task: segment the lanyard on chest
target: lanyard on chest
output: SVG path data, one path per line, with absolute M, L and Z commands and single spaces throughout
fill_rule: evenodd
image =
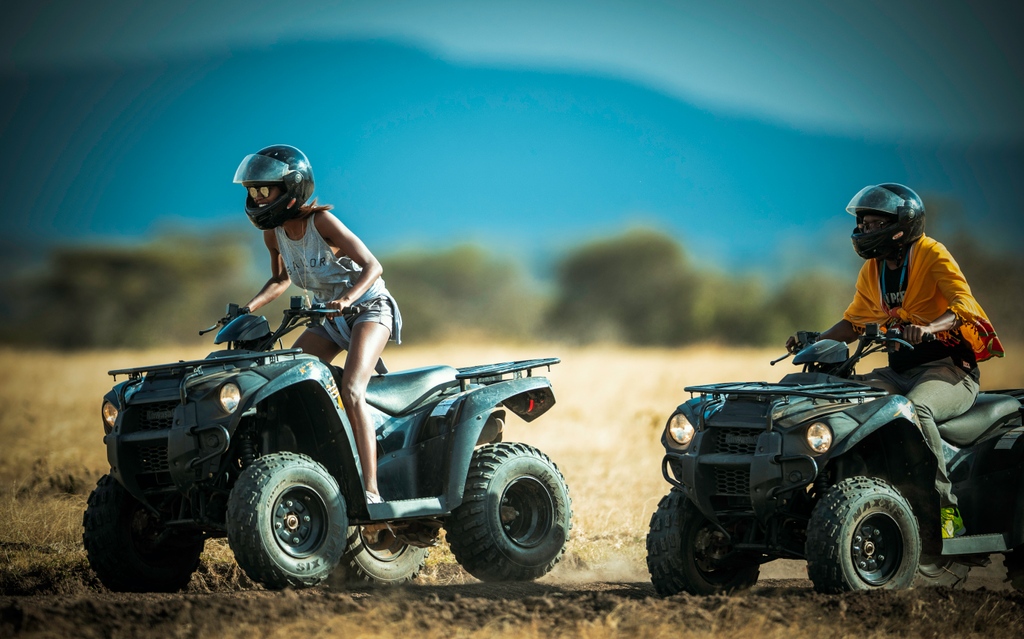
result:
M 880 260 L 879 279 L 881 295 L 881 301 L 883 309 L 887 313 L 891 314 L 894 307 L 890 307 L 888 302 L 889 298 L 889 293 L 886 282 L 887 282 L 889 269 L 884 260 Z M 900 269 L 899 282 L 894 294 L 905 293 L 906 289 L 909 264 L 910 251 L 905 251 Z M 902 306 L 902 302 L 898 305 Z

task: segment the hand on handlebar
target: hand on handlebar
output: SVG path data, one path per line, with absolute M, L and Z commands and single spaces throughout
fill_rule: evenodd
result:
M 935 337 L 927 328 L 917 325 L 910 324 L 902 326 L 902 331 L 903 339 L 908 342 L 915 345 L 920 343 L 934 341 Z
M 292 296 L 290 308 L 285 310 L 286 316 L 311 318 L 320 321 L 326 318 L 333 318 L 340 315 L 348 317 L 359 315 L 365 308 L 347 305 L 337 299 L 326 303 L 320 302 L 310 303 L 299 296 Z
M 327 303 L 315 302 L 309 307 L 305 308 L 294 308 L 285 312 L 298 316 L 326 318 L 333 318 L 338 316 L 351 317 L 361 314 L 365 309 L 354 306 L 341 306 L 341 303 L 335 301 Z
M 816 341 L 820 337 L 820 333 L 812 331 L 799 331 L 794 335 L 790 336 L 787 340 L 786 344 L 786 348 L 789 353 L 795 353 L 805 348 Z
M 795 353 L 798 349 L 798 344 L 797 339 L 795 335 L 788 337 L 785 345 L 786 349 L 789 353 Z
M 350 315 L 352 312 L 346 313 L 345 311 L 350 307 L 339 300 L 333 300 L 324 304 L 324 307 L 329 310 L 335 310 L 338 312 L 326 314 L 328 318 L 332 319 L 341 315 Z
M 934 341 L 936 339 L 935 335 L 924 326 L 908 324 L 906 325 L 890 328 L 886 333 L 887 337 L 894 338 L 894 342 L 890 346 L 890 350 L 899 350 L 901 347 L 901 343 L 907 345 L 912 351 L 914 346 L 922 343 Z
M 884 338 L 887 343 L 887 350 L 891 352 L 900 350 L 903 345 L 913 351 L 915 344 L 934 341 L 936 337 L 924 327 L 915 325 L 903 325 L 889 328 L 884 334 Z M 916 336 L 916 341 L 912 340 L 909 334 Z

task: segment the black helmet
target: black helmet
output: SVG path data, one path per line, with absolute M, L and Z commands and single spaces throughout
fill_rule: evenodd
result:
M 259 207 L 247 192 L 245 208 L 247 214 L 254 225 L 263 230 L 273 229 L 294 216 L 297 211 L 312 195 L 314 188 L 314 177 L 308 158 L 297 148 L 287 145 L 273 145 L 245 157 L 236 171 L 233 182 L 248 186 L 271 185 L 280 187 L 284 193 L 278 199 L 268 205 Z
M 855 195 L 846 208 L 847 212 L 857 217 L 858 223 L 851 237 L 853 245 L 858 255 L 865 259 L 884 258 L 898 255 L 902 249 L 920 238 L 924 234 L 925 218 L 925 209 L 921 198 L 911 188 L 895 183 L 884 183 L 877 185 L 867 186 Z M 891 218 L 892 222 L 879 229 L 862 232 L 859 227 L 864 214 L 882 215 Z

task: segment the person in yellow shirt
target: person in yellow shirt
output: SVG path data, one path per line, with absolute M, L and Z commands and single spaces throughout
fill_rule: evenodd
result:
M 855 296 L 841 320 L 818 337 L 852 343 L 863 330 L 867 322 L 902 330 L 904 340 L 914 345 L 914 349 L 900 349 L 889 354 L 889 365 L 857 378 L 892 393 L 904 395 L 914 403 L 924 439 L 938 461 L 935 486 L 940 498 L 943 539 L 966 533 L 946 471 L 940 436 L 936 424 L 960 415 L 973 406 L 979 390 L 978 362 L 1003 355 L 1002 345 L 950 252 L 940 243 L 925 235 L 925 206 L 917 193 L 902 184 L 886 183 L 867 186 L 855 195 L 845 210 L 858 219 L 851 238 L 855 251 L 866 260 L 858 276 Z M 786 348 L 795 349 L 796 338 L 788 339 Z M 929 333 L 935 340 L 923 341 Z

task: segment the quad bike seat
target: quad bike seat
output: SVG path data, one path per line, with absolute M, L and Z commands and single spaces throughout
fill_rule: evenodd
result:
M 948 421 L 937 424 L 940 435 L 943 439 L 957 446 L 964 447 L 971 445 L 977 441 L 997 423 L 1003 423 L 1016 414 L 1021 410 L 1021 403 L 1016 399 L 1010 396 L 991 393 L 980 393 L 975 403 L 968 411 Z
M 368 383 L 366 394 L 367 403 L 392 416 L 401 414 L 417 405 L 427 398 L 457 384 L 456 376 L 458 372 L 455 368 L 448 366 L 431 366 L 427 367 L 395 372 L 371 377 Z

